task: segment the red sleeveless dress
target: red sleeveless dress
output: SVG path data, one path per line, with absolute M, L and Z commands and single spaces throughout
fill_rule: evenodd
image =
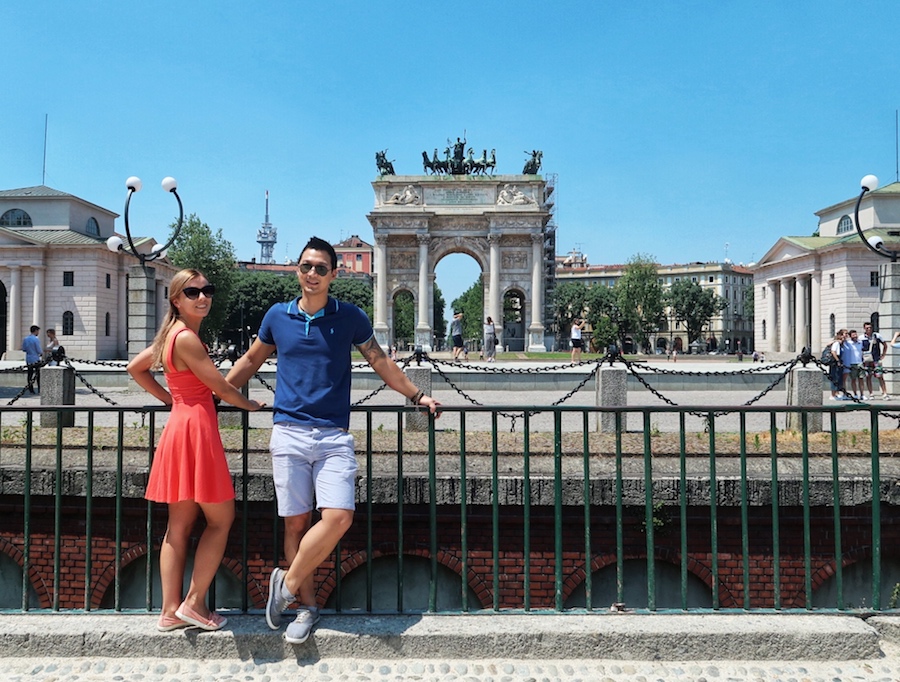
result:
M 166 371 L 168 388 L 173 399 L 171 412 L 156 449 L 150 472 L 145 498 L 151 501 L 169 503 L 191 500 L 201 503 L 219 503 L 234 499 L 235 494 L 222 443 L 211 390 L 189 370 L 179 371 Z M 165 366 L 171 369 L 175 338 L 184 331 L 195 333 L 186 328 L 173 335 L 166 353 Z

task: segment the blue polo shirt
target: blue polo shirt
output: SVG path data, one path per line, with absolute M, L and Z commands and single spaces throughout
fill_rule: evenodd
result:
M 273 305 L 264 316 L 259 332 L 259 339 L 264 343 L 276 346 L 278 356 L 274 405 L 274 423 L 288 422 L 311 426 L 349 428 L 351 376 L 351 349 L 371 339 L 374 333 L 367 315 L 357 306 L 329 297 L 324 308 L 311 317 L 298 307 L 298 299 Z

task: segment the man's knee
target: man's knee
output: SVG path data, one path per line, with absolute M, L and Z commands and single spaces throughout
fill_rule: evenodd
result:
M 331 526 L 342 535 L 351 527 L 354 515 L 354 511 L 345 509 L 322 509 L 322 521 Z

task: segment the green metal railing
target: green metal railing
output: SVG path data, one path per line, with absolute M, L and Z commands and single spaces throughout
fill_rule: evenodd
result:
M 404 420 L 415 407 L 355 406 L 366 426 L 355 434 L 361 467 L 356 521 L 318 577 L 331 579 L 322 595 L 336 611 L 518 612 L 708 610 L 888 610 L 896 606 L 884 591 L 900 581 L 900 554 L 883 550 L 883 534 L 896 541 L 899 513 L 890 489 L 900 480 L 893 452 L 898 417 L 876 406 L 780 407 L 645 407 L 517 406 L 443 407 L 440 421 L 430 417 L 425 432 L 407 430 Z M 0 604 L 6 611 L 65 610 L 154 610 L 155 547 L 165 509 L 142 499 L 142 482 L 151 464 L 163 408 L 5 407 L 0 412 L 0 542 L 4 542 L 0 567 L 18 565 L 20 585 L 9 585 L 10 570 L 0 570 L 0 594 L 18 593 L 20 602 Z M 266 428 L 242 412 L 236 485 L 239 514 L 227 554 L 247 584 L 263 586 L 272 564 L 279 560 L 281 527 L 270 493 L 260 493 L 268 473 L 257 464 L 266 457 L 250 441 Z M 142 601 L 138 606 L 125 597 L 136 579 L 124 570 L 137 556 L 144 556 Z M 259 608 L 259 597 L 242 588 L 239 601 L 225 606 L 243 611 Z M 615 431 L 603 434 L 596 429 L 601 413 L 615 413 Z M 75 412 L 83 436 L 60 424 L 67 412 Z M 46 411 L 60 415 L 54 428 L 39 427 L 37 418 Z M 784 430 L 786 414 L 799 413 L 799 431 Z M 523 430 L 510 434 L 502 415 L 514 415 Z M 810 417 L 821 413 L 824 432 L 810 433 Z M 388 585 L 378 562 L 391 559 Z M 767 421 L 767 428 L 748 429 L 749 419 Z M 661 432 L 653 419 L 668 419 L 669 431 Z M 381 598 L 386 591 L 397 596 L 388 608 Z M 487 416 L 487 431 L 470 426 Z M 890 440 L 890 452 L 882 453 L 881 440 Z M 353 597 L 362 582 L 364 599 Z M 79 561 L 72 543 L 84 549 Z

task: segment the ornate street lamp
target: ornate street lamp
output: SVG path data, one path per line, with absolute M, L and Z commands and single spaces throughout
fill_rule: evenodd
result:
M 900 231 L 894 230 L 888 231 L 888 236 L 892 238 L 891 242 L 886 243 L 882 237 L 876 235 L 866 238 L 863 233 L 859 219 L 859 210 L 862 199 L 867 192 L 874 191 L 878 185 L 878 178 L 874 175 L 869 174 L 861 179 L 861 191 L 855 206 L 854 214 L 856 230 L 859 236 L 871 251 L 879 255 L 891 259 L 891 262 L 896 262 L 900 253 Z
M 139 178 L 132 176 L 125 181 L 128 192 L 125 205 L 124 216 L 125 229 L 128 246 L 126 247 L 121 237 L 114 235 L 108 238 L 106 244 L 110 251 L 127 253 L 139 259 L 142 266 L 146 263 L 166 256 L 168 248 L 173 244 L 179 233 L 183 223 L 183 209 L 182 202 L 177 192 L 177 181 L 171 177 L 163 178 L 161 185 L 164 190 L 171 193 L 175 196 L 179 209 L 179 216 L 177 224 L 169 241 L 164 245 L 157 244 L 153 246 L 149 254 L 138 252 L 132 237 L 129 224 L 129 209 L 132 195 L 141 189 L 142 183 Z

